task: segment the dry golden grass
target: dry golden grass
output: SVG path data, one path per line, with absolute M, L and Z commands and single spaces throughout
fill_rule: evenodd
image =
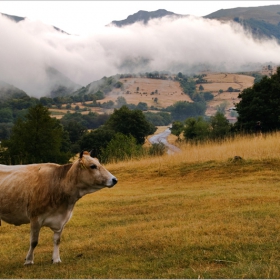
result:
M 105 102 L 111 100 L 115 102 L 120 95 L 126 99 L 127 103 L 136 105 L 140 102 L 147 103 L 148 106 L 154 106 L 160 108 L 164 108 L 173 104 L 178 101 L 187 101 L 192 102 L 189 96 L 183 93 L 178 81 L 165 80 L 142 78 L 127 78 L 119 80 L 123 83 L 123 89 L 114 89 L 103 101 Z M 154 100 L 156 97 L 158 100 L 156 103 Z M 139 91 L 136 90 L 139 86 Z M 150 94 L 154 91 L 153 95 Z
M 109 164 L 105 166 L 119 179 L 119 183 L 112 189 L 105 189 L 81 199 L 76 205 L 72 219 L 67 225 L 62 236 L 61 251 L 62 264 L 58 265 L 51 265 L 52 239 L 51 231 L 47 229 L 42 230 L 39 244 L 35 252 L 35 264 L 30 267 L 23 267 L 23 260 L 28 249 L 29 233 L 29 225 L 16 227 L 3 223 L 0 229 L 1 234 L 0 261 L 0 278 L 139 278 L 256 278 L 280 278 L 280 245 L 279 241 L 280 223 L 280 145 L 279 141 L 280 133 L 261 138 L 249 137 L 241 137 L 219 143 L 210 143 L 200 146 L 181 145 L 182 152 L 173 155 Z M 236 161 L 232 160 L 237 154 L 244 160 Z

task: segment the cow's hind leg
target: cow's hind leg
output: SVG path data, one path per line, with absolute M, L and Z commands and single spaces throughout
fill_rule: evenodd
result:
M 25 265 L 29 265 L 34 264 L 34 250 L 38 243 L 39 234 L 41 226 L 40 225 L 37 219 L 37 218 L 35 219 L 31 219 L 30 226 L 31 224 L 30 241 L 30 247 L 25 260 Z
M 54 231 L 53 242 L 54 242 L 54 246 L 52 258 L 53 263 L 60 263 L 61 261 L 59 251 L 60 238 L 61 236 L 62 230 L 58 231 Z

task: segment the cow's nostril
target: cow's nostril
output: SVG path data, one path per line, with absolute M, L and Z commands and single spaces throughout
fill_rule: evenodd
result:
M 115 178 L 113 178 L 112 181 L 114 185 L 117 184 L 118 180 Z

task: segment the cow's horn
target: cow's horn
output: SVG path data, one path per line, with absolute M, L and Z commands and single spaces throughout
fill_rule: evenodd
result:
M 83 156 L 84 151 L 81 151 L 80 154 L 80 158 L 84 157 Z

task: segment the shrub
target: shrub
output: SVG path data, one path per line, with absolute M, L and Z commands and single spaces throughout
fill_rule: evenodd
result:
M 160 156 L 165 154 L 166 150 L 166 146 L 163 143 L 159 142 L 161 143 L 156 143 L 152 144 L 152 145 L 149 149 L 149 155 L 156 156 Z
M 121 133 L 116 133 L 114 136 L 105 148 L 101 149 L 101 158 L 102 162 L 117 162 L 136 157 L 140 156 L 143 153 L 142 146 L 138 144 L 137 143 L 136 139 L 131 135 L 125 135 Z

